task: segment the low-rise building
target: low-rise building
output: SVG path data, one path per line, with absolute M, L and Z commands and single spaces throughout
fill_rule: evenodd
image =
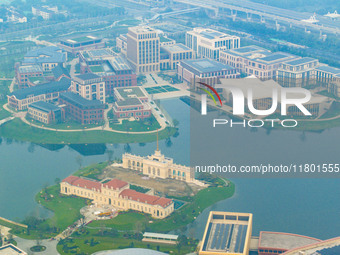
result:
M 321 240 L 315 238 L 288 233 L 270 232 L 265 231 L 261 231 L 260 234 L 258 246 L 258 255 L 274 255 L 281 254 L 289 250 L 321 242 Z
M 97 205 L 111 205 L 122 211 L 132 210 L 150 214 L 152 217 L 162 219 L 170 215 L 174 210 L 174 202 L 170 199 L 142 193 L 130 189 L 130 185 L 126 182 L 116 179 L 110 180 L 109 182 L 103 183 L 96 181 L 74 176 L 69 176 L 62 181 L 60 185 L 60 193 L 66 195 L 74 195 L 92 200 Z
M 102 77 L 92 73 L 88 73 L 84 74 L 78 75 L 72 78 L 70 90 L 71 91 L 75 93 L 88 100 L 98 100 L 102 102 L 103 103 L 105 103 L 105 83 Z
M 127 38 L 126 34 L 120 34 L 122 35 L 118 35 L 120 36 L 116 38 L 116 46 L 121 53 L 125 56 L 127 56 Z
M 184 45 L 180 43 L 176 44 L 173 44 L 165 46 L 161 46 L 160 57 L 160 69 L 163 70 L 171 69 L 172 70 L 176 69 L 179 62 L 183 60 L 191 59 L 195 58 L 195 52 L 191 49 Z
M 59 123 L 65 120 L 65 112 L 63 108 L 47 102 L 42 101 L 38 101 L 33 103 L 28 106 L 28 116 L 33 119 L 46 124 L 52 124 Z
M 36 7 L 32 6 L 32 14 L 35 16 L 41 16 L 44 20 L 48 20 L 54 16 L 52 15 L 58 14 L 58 7 L 56 6 L 51 7 L 46 5 L 44 6 Z
M 236 68 L 239 72 L 245 73 L 249 75 L 254 75 L 261 79 L 271 79 L 275 78 L 277 74 L 277 70 L 281 67 L 283 63 L 294 60 L 298 59 L 299 57 L 287 53 L 281 52 L 275 52 L 273 53 L 266 49 L 257 46 L 251 45 L 253 46 L 247 46 L 236 49 L 232 49 L 228 50 L 220 51 L 220 60 L 221 62 Z
M 52 70 L 53 75 L 55 80 L 58 81 L 62 79 L 62 78 L 66 78 L 71 79 L 71 77 L 67 69 L 64 67 L 60 65 L 57 66 L 53 69 Z
M 87 35 L 89 36 L 84 36 L 70 39 L 62 40 L 58 45 L 64 49 L 68 52 L 74 54 L 74 55 L 81 51 L 104 48 L 105 46 L 105 42 L 100 38 L 93 36 Z
M 220 51 L 239 48 L 240 46 L 240 38 L 237 36 L 230 35 L 214 30 L 207 28 L 194 28 L 194 30 L 186 32 L 186 46 L 194 50 L 197 54 L 197 58 L 207 58 L 217 60 L 219 60 L 220 56 Z
M 221 78 L 235 78 L 239 77 L 239 74 L 235 68 L 217 61 L 209 59 L 194 59 L 190 60 L 185 60 L 180 62 L 177 70 L 177 74 L 180 80 L 185 82 L 189 85 L 196 87 L 198 82 L 203 82 L 213 86 L 218 83 Z
M 35 86 L 23 89 L 17 90 L 8 95 L 8 104 L 12 107 L 17 110 L 27 110 L 28 106 L 32 103 L 40 101 L 44 101 L 48 102 L 55 101 L 59 98 L 59 93 L 66 92 L 69 88 L 71 84 L 70 80 L 66 78 L 63 78 L 59 81 L 55 81 Z
M 252 221 L 253 215 L 249 213 L 223 212 L 215 211 L 211 211 L 209 215 L 198 255 L 248 255 L 249 253 L 250 244 L 252 231 Z
M 121 88 L 115 88 L 114 90 L 115 102 L 113 108 L 113 112 L 117 118 L 130 118 L 132 117 L 138 119 L 142 119 L 151 117 L 152 113 L 150 105 L 148 103 L 148 98 L 147 96 L 140 87 L 134 86 L 135 87 Z
M 123 168 L 134 170 L 139 172 L 152 178 L 159 178 L 164 179 L 168 178 L 183 181 L 189 183 L 199 183 L 199 181 L 195 180 L 194 172 L 192 168 L 182 165 L 174 163 L 172 158 L 165 157 L 161 152 L 158 147 L 158 140 L 157 143 L 157 148 L 154 154 L 149 156 L 145 157 L 134 155 L 127 153 L 123 154 L 122 158 L 123 164 Z
M 50 71 L 58 65 L 60 65 L 64 66 L 67 59 L 67 55 L 65 51 L 64 52 L 61 48 L 54 46 L 47 46 L 49 47 L 40 48 L 33 50 L 32 50 L 25 54 L 23 61 L 22 60 L 21 65 L 39 65 L 42 67 L 43 71 Z
M 320 86 L 328 88 L 329 84 L 330 84 L 335 81 L 337 75 L 340 75 L 340 69 L 326 65 L 321 65 L 315 69 L 315 77 L 316 81 Z
M 21 89 L 36 85 L 37 84 L 32 83 L 32 80 L 29 78 L 43 78 L 43 74 L 44 74 L 43 70 L 41 66 L 36 64 L 30 65 L 26 65 L 22 66 L 18 63 L 15 67 L 15 71 L 16 83 L 18 84 L 18 88 Z
M 104 113 L 105 105 L 101 101 L 97 100 L 88 100 L 84 98 L 77 94 L 70 92 L 60 93 L 58 103 L 59 101 L 59 105 L 64 105 L 65 112 L 66 118 L 72 119 L 82 124 L 97 124 L 104 121 Z

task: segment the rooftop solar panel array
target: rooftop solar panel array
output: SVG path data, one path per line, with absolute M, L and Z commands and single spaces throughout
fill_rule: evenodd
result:
M 215 223 L 210 223 L 208 228 L 207 235 L 203 248 L 203 250 L 209 251 L 237 253 L 243 253 L 245 244 L 246 237 L 248 226 L 246 225 L 235 224 Z

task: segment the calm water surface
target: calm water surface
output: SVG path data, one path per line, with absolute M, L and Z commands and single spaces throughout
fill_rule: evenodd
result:
M 233 198 L 220 202 L 204 211 L 193 224 L 188 227 L 188 234 L 201 238 L 209 210 L 219 210 L 249 212 L 254 213 L 253 234 L 257 235 L 260 230 L 289 232 L 308 235 L 323 239 L 340 235 L 340 179 L 234 179 L 236 186 L 236 192 Z M 28 143 L 20 143 L 3 139 L 0 148 L 0 216 L 15 220 L 23 219 L 27 215 L 33 214 L 45 217 L 50 214 L 35 203 L 34 197 L 44 186 L 53 184 L 56 178 L 65 178 L 78 169 L 77 157 L 81 156 L 83 165 L 105 161 L 109 158 L 105 151 L 109 149 L 114 151 L 113 157 L 120 157 L 124 151 L 124 145 L 98 145 L 93 148 L 89 146 L 67 146 L 60 148 L 47 149 L 41 146 Z M 333 145 L 339 137 L 340 128 L 335 128 L 321 133 L 306 133 L 303 137 L 297 132 L 286 132 L 286 144 L 281 144 L 279 151 L 275 150 L 269 150 L 271 143 L 275 144 L 275 131 L 269 135 L 262 131 L 253 133 L 248 130 L 234 131 L 239 133 L 231 136 L 246 140 L 252 139 L 261 141 L 268 146 L 269 155 L 265 155 L 275 161 L 288 162 L 293 155 L 298 155 L 303 151 L 308 152 L 313 157 L 319 157 L 323 159 L 338 158 L 340 154 L 340 147 Z M 179 120 L 179 136 L 171 139 L 171 144 L 161 141 L 160 148 L 165 155 L 174 158 L 177 163 L 189 165 L 190 155 L 190 144 L 189 107 L 179 99 L 163 100 L 163 105 L 171 116 Z M 245 159 L 237 159 L 238 154 L 248 149 L 251 156 L 255 148 L 240 146 L 231 148 L 227 147 L 226 151 L 232 160 L 247 163 L 252 162 L 252 157 Z M 131 153 L 146 155 L 154 152 L 156 143 L 142 144 L 130 144 Z M 282 151 L 287 151 L 287 157 L 280 156 Z M 101 155 L 90 155 L 96 150 Z M 296 146 L 292 148 L 289 146 L 293 141 Z

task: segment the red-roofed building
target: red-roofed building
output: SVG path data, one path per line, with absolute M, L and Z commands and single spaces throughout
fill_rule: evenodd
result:
M 116 207 L 120 210 L 134 210 L 150 214 L 156 218 L 164 218 L 171 214 L 174 210 L 174 205 L 173 200 L 157 196 L 141 193 L 131 189 L 129 183 L 117 179 L 113 179 L 105 183 L 80 177 L 70 176 L 61 181 L 61 194 L 68 195 L 73 195 L 90 199 L 97 205 L 112 205 Z

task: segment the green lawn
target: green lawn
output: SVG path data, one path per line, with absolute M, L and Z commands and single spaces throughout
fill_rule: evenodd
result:
M 114 228 L 118 230 L 131 231 L 135 230 L 135 225 L 138 223 L 142 225 L 146 225 L 150 219 L 150 216 L 135 212 L 128 212 L 119 215 L 113 219 L 105 220 L 94 221 L 88 225 L 90 228 L 98 228 L 104 225 L 105 227 L 110 228 Z
M 56 144 L 66 144 L 103 143 L 142 143 L 151 142 L 156 140 L 156 133 L 148 134 L 127 134 L 104 131 L 84 131 L 72 132 L 50 131 L 32 127 L 24 123 L 19 119 L 14 119 L 14 120 L 5 124 L 0 127 L 0 137 L 10 138 L 22 141 L 28 141 L 37 143 Z M 165 139 L 175 134 L 176 130 L 175 128 L 167 127 L 167 128 L 159 132 L 159 139 Z
M 98 72 L 102 72 L 105 70 L 101 67 L 103 66 L 97 65 L 93 66 L 90 66 L 90 70 L 94 73 Z
M 125 120 L 122 121 L 122 124 L 116 123 L 110 123 L 110 127 L 114 130 L 125 131 L 133 132 L 152 131 L 161 128 L 160 124 L 158 122 L 152 114 L 152 117 L 149 118 L 145 120 L 141 120 L 137 121 L 138 120 L 133 121 Z
M 34 120 L 30 118 L 27 118 L 27 120 L 38 126 L 45 127 L 62 130 L 84 129 L 87 129 L 101 126 L 100 124 L 96 125 L 97 124 L 89 124 L 83 125 L 78 122 L 71 120 L 66 120 L 65 122 L 54 124 L 47 124 Z
M 195 251 L 195 247 L 197 246 L 197 242 L 193 242 L 189 245 L 185 245 L 181 247 L 180 252 L 175 245 L 170 245 L 150 243 L 143 242 L 139 240 L 130 238 L 124 238 L 120 233 L 119 237 L 113 238 L 109 236 L 101 236 L 100 234 L 96 234 L 96 231 L 90 230 L 88 234 L 80 237 L 74 236 L 73 237 L 71 242 L 68 241 L 64 244 L 58 244 L 57 248 L 58 252 L 62 255 L 71 253 L 75 254 L 92 254 L 98 251 L 117 249 L 134 248 L 141 248 L 157 250 L 161 252 L 177 255 L 187 254 L 191 252 Z M 68 253 L 67 253 L 62 249 L 67 246 Z M 93 246 L 90 241 L 93 237 Z

